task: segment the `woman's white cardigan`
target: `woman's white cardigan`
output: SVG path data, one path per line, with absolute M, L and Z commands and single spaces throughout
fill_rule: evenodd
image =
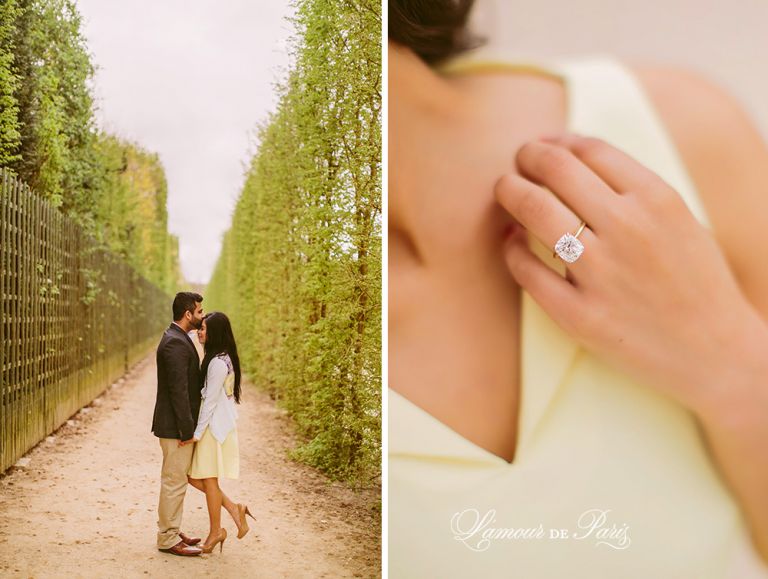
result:
M 210 428 L 211 433 L 219 443 L 223 443 L 230 432 L 236 427 L 237 413 L 233 392 L 234 384 L 234 371 L 231 360 L 226 353 L 211 359 L 207 371 L 204 385 L 201 392 L 202 402 L 197 427 L 194 433 L 194 438 L 200 441 L 206 427 Z

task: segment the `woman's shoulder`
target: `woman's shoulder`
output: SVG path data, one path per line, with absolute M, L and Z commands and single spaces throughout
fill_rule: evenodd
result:
M 681 67 L 647 63 L 622 62 L 624 66 L 635 76 L 655 106 L 677 143 L 691 153 L 706 154 L 708 149 L 723 148 L 723 141 L 750 135 L 754 138 L 756 131 L 754 121 L 746 112 L 739 98 L 716 79 L 695 70 Z
M 220 354 L 212 357 L 208 365 L 208 372 L 224 369 L 228 370 L 231 364 L 231 361 L 228 354 Z
M 212 366 L 217 369 L 226 370 L 227 372 L 231 371 L 232 367 L 232 362 L 230 357 L 227 353 L 223 353 L 217 355 L 212 358 L 209 364 L 209 370 Z
M 754 248 L 768 244 L 768 197 L 762 193 L 768 189 L 768 174 L 764 169 L 768 162 L 768 150 L 756 123 L 736 96 L 714 79 L 693 70 L 668 66 L 626 63 L 627 68 L 634 74 L 652 102 L 676 146 L 710 216 L 714 234 L 748 297 L 768 316 L 768 273 L 759 261 L 753 259 Z

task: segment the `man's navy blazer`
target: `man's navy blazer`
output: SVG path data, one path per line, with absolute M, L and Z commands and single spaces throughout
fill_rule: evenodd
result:
M 156 356 L 157 372 L 157 393 L 152 426 L 152 431 L 157 437 L 187 440 L 192 438 L 196 427 L 201 401 L 200 359 L 192 341 L 184 330 L 172 322 L 164 333 L 157 348 Z

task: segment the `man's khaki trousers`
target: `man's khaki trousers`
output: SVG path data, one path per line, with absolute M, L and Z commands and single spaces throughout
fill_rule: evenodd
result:
M 182 520 L 184 498 L 188 482 L 187 477 L 187 472 L 192 460 L 194 444 L 190 443 L 180 448 L 178 439 L 164 438 L 159 438 L 160 444 L 163 454 L 160 496 L 158 508 L 158 522 L 157 545 L 159 549 L 171 548 L 181 540 L 179 533 Z

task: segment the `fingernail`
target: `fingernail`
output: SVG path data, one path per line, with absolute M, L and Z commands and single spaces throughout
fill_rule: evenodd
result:
M 525 238 L 525 229 L 519 224 L 515 223 L 515 224 L 510 225 L 508 229 L 504 238 L 504 243 L 506 247 L 513 245 L 517 245 L 522 243 Z
M 507 240 L 516 235 L 521 226 L 515 221 L 512 221 L 504 228 L 503 233 L 503 239 Z
M 555 143 L 561 140 L 562 136 L 561 134 L 558 134 L 554 135 L 546 135 L 539 138 L 540 141 L 543 141 L 551 143 Z
M 566 132 L 557 134 L 547 135 L 540 137 L 540 140 L 551 143 L 557 143 L 563 141 L 567 137 L 571 139 L 578 139 L 583 138 L 583 135 L 571 132 Z

